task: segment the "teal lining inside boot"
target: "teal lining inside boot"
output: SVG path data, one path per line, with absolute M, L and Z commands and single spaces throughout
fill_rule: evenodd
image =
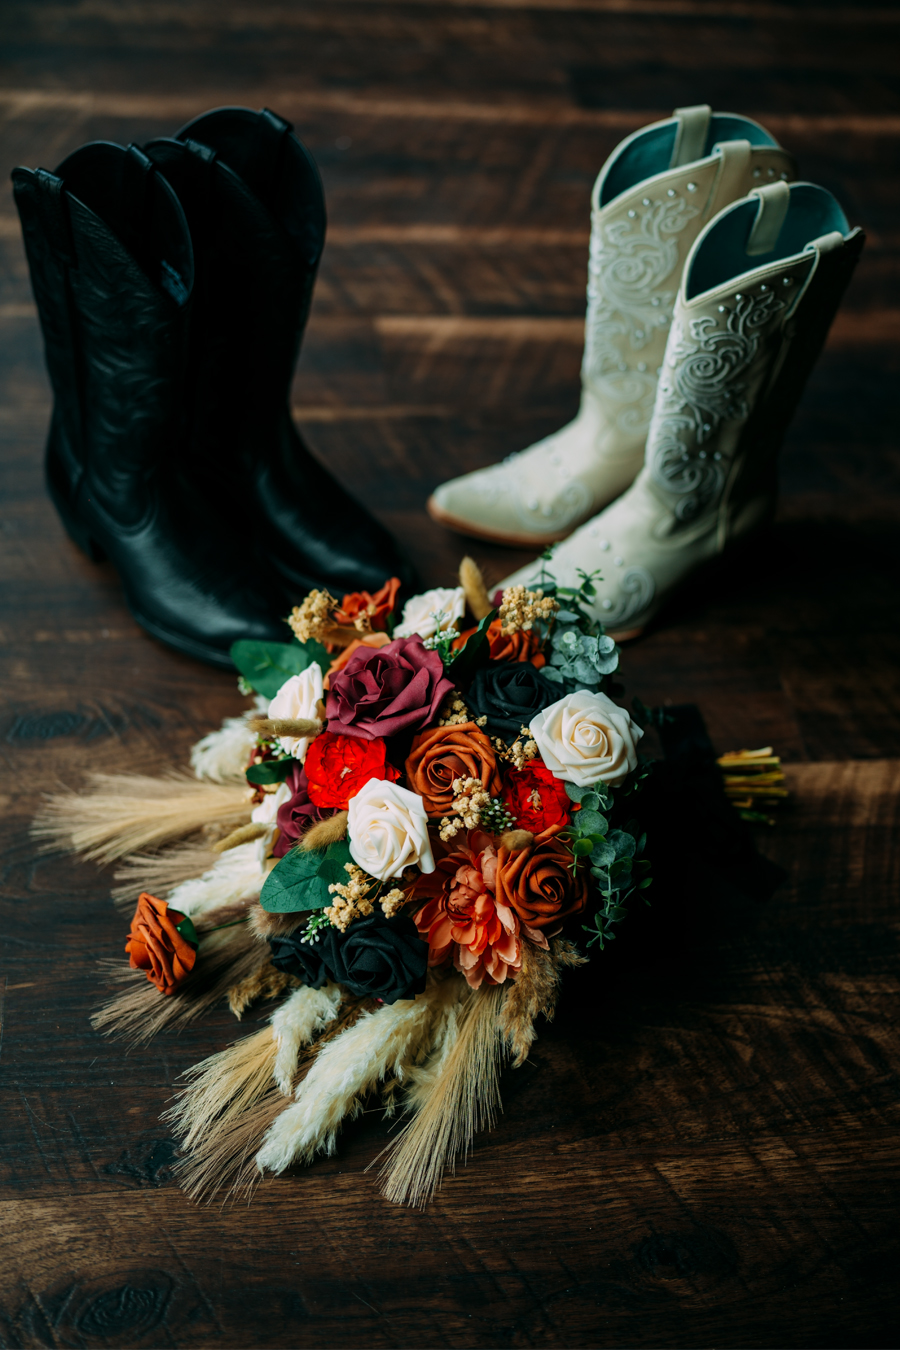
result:
M 801 253 L 812 240 L 836 231 L 846 236 L 850 228 L 846 216 L 832 194 L 825 189 L 810 183 L 790 184 L 790 204 L 774 248 L 767 253 L 747 255 L 746 248 L 759 208 L 758 199 L 749 197 L 724 212 L 708 229 L 694 256 L 685 284 L 685 295 L 688 300 L 747 272 Z
M 599 203 L 601 207 L 637 184 L 669 168 L 678 122 L 673 118 L 666 122 L 650 127 L 625 141 L 620 153 L 608 168 L 602 186 Z M 714 113 L 711 117 L 703 157 L 710 155 L 716 143 L 741 139 L 750 141 L 751 145 L 777 147 L 777 142 L 758 123 L 738 115 Z

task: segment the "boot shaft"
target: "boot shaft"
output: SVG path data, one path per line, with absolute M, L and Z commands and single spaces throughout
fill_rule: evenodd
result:
M 717 519 L 716 549 L 757 522 L 756 518 L 774 505 L 776 457 L 785 432 L 865 242 L 861 230 L 852 230 L 833 196 L 813 184 L 778 184 L 758 190 L 720 215 L 698 240 L 686 265 L 669 338 L 641 479 L 665 510 L 658 537 L 709 531 L 711 512 Z
M 204 462 L 250 469 L 258 449 L 272 441 L 283 418 L 310 304 L 325 233 L 325 210 L 321 182 L 312 158 L 293 134 L 291 125 L 269 112 L 228 107 L 203 116 L 180 131 L 174 139 L 151 141 L 145 150 L 176 191 L 185 212 L 195 248 L 196 279 L 190 362 L 191 452 Z
M 705 106 L 677 110 L 673 117 L 639 130 L 620 144 L 599 174 L 593 192 L 585 346 L 582 374 L 585 402 L 598 404 L 603 419 L 613 422 L 624 445 L 641 447 L 648 430 L 658 378 L 684 262 L 701 230 L 721 209 L 762 183 L 791 180 L 795 175 L 794 161 L 761 126 L 749 119 L 729 114 L 715 114 Z
M 137 524 L 148 508 L 147 483 L 166 461 L 176 457 L 183 433 L 182 393 L 193 266 L 191 243 L 184 217 L 174 193 L 139 150 L 95 142 L 79 149 L 54 172 L 16 168 L 13 178 L 55 404 L 48 454 L 54 459 L 54 474 L 64 473 L 70 495 L 85 493 L 119 524 Z

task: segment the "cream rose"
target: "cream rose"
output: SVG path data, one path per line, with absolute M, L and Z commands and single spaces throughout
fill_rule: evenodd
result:
M 578 691 L 559 700 L 536 715 L 530 723 L 530 730 L 545 764 L 557 778 L 587 787 L 601 781 L 616 786 L 637 766 L 636 743 L 644 733 L 625 711 L 602 693 Z
M 465 612 L 465 594 L 462 587 L 433 589 L 413 597 L 405 604 L 401 623 L 394 628 L 394 638 L 409 637 L 417 634 L 424 639 L 434 636 L 437 632 L 455 628 Z
M 324 721 L 325 713 L 322 701 L 324 694 L 322 669 L 314 661 L 300 674 L 290 677 L 280 688 L 268 706 L 268 717 L 275 719 L 319 719 Z M 286 753 L 301 761 L 305 760 L 310 738 L 284 737 L 277 738 Z
M 348 830 L 350 854 L 359 867 L 382 881 L 399 875 L 405 867 L 415 864 L 425 873 L 434 872 L 435 866 L 427 826 L 428 822 L 423 802 L 418 795 L 389 781 L 372 779 L 348 803 Z

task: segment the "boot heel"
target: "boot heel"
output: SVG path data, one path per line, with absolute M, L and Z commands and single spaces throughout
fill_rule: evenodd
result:
M 64 478 L 52 453 L 48 453 L 45 468 L 46 483 L 49 494 L 67 534 L 74 544 L 94 562 L 99 563 L 106 561 L 107 555 L 80 520 L 70 500 Z

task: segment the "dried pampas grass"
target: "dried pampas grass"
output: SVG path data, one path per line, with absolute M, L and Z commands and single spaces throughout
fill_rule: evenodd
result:
M 361 1015 L 355 1024 L 320 1049 L 309 1072 L 297 1090 L 295 1102 L 274 1119 L 255 1158 L 261 1171 L 267 1169 L 280 1174 L 295 1161 L 310 1162 L 317 1152 L 333 1154 L 342 1121 L 356 1117 L 368 1092 L 392 1076 L 402 1081 L 410 1067 L 430 1041 L 435 1015 L 441 1005 L 441 985 L 433 980 L 416 1000 L 404 1000 Z
M 482 573 L 476 562 L 469 555 L 462 559 L 459 568 L 459 581 L 464 591 L 467 605 L 478 622 L 491 612 L 493 607 L 485 585 Z
M 256 745 L 256 736 L 250 725 L 251 719 L 267 712 L 269 700 L 256 695 L 255 706 L 239 717 L 225 719 L 220 729 L 203 737 L 191 750 L 191 766 L 197 778 L 218 783 L 245 783 L 244 772 Z
M 470 991 L 464 989 L 461 1000 L 449 1007 L 442 1034 L 427 1061 L 409 1072 L 405 1102 L 415 1113 L 388 1149 L 388 1159 L 381 1171 L 384 1196 L 394 1203 L 424 1206 L 433 1195 L 447 1166 L 461 1153 L 466 1157 L 476 1131 L 491 1128 L 499 1103 L 499 1069 L 506 1047 L 498 1016 L 504 993 L 502 985 Z
M 256 940 L 246 923 L 205 935 L 203 959 L 173 994 L 164 997 L 147 979 L 144 971 L 131 969 L 118 960 L 100 962 L 108 969 L 113 982 L 126 987 L 103 1004 L 92 1017 L 92 1026 L 107 1035 L 121 1037 L 136 1044 L 145 1043 L 163 1029 L 179 1029 L 200 1016 L 226 995 L 230 985 L 253 972 L 259 958 Z
M 265 880 L 266 873 L 260 863 L 256 845 L 251 842 L 236 847 L 216 857 L 212 867 L 199 877 L 195 876 L 174 888 L 167 897 L 169 903 L 174 909 L 198 922 L 210 923 L 214 919 L 247 908 L 258 898 Z
M 213 822 L 237 825 L 249 819 L 251 809 L 246 786 L 198 781 L 186 775 L 173 773 L 159 779 L 137 774 L 91 774 L 89 789 L 82 793 L 67 791 L 49 796 L 31 828 L 35 838 L 43 840 L 47 849 L 63 848 L 104 864 L 191 835 Z
M 298 1074 L 300 1051 L 336 1020 L 344 993 L 338 985 L 328 981 L 320 991 L 301 986 L 272 1014 L 270 1026 L 236 1043 L 187 1072 L 185 1077 L 192 1080 L 166 1115 L 192 1155 L 179 1164 L 178 1174 L 185 1191 L 194 1198 L 211 1197 L 219 1188 L 245 1189 L 261 1175 L 252 1159 L 268 1128 L 284 1108 L 284 1097 L 291 1093 Z

